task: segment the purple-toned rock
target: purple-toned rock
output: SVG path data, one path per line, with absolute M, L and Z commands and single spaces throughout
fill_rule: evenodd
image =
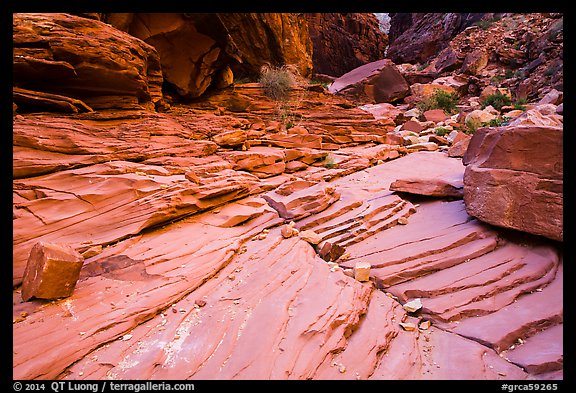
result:
M 502 227 L 510 228 L 562 241 L 563 237 L 563 128 L 542 126 L 511 126 L 496 128 L 482 128 L 475 133 L 463 158 L 463 163 L 467 165 L 464 176 L 464 199 L 468 214 L 488 223 Z
M 27 265 L 24 274 L 22 286 L 22 300 L 27 301 L 33 298 L 46 299 L 52 299 L 66 297 L 71 295 L 76 285 L 84 260 L 82 256 L 70 246 L 65 244 L 50 243 L 38 242 L 31 250 Z
M 338 78 L 334 82 L 329 88 L 329 92 L 340 94 L 354 101 L 365 103 L 372 103 L 393 102 L 401 99 L 408 95 L 410 91 L 410 87 L 394 63 L 388 59 L 384 59 L 366 64 L 347 73 Z

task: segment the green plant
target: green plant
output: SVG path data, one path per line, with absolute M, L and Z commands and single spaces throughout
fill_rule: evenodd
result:
M 429 65 L 429 61 L 427 61 L 423 63 L 418 65 L 417 67 L 417 71 L 422 71 L 427 68 L 430 64 Z
M 484 122 L 481 126 L 486 127 L 498 127 L 507 125 L 510 120 L 510 118 L 506 116 L 500 116 L 502 117 L 497 117 L 493 119 L 488 122 Z
M 501 19 L 501 17 L 495 16 L 490 19 L 486 20 L 481 20 L 475 23 L 475 25 L 476 25 L 483 30 L 485 30 Z
M 483 109 L 488 106 L 492 106 L 496 110 L 500 111 L 503 106 L 511 105 L 511 98 L 507 95 L 504 94 L 499 91 L 488 96 L 483 100 L 481 102 L 481 108 Z
M 307 85 L 308 81 L 301 77 L 295 67 L 291 65 L 285 65 L 281 67 L 262 66 L 259 82 L 263 89 L 265 95 L 272 99 L 276 102 L 276 116 L 282 124 L 285 130 L 287 130 L 297 125 L 297 118 L 299 115 L 293 112 L 293 109 L 298 107 L 302 100 L 302 89 L 294 89 L 300 87 Z M 291 94 L 292 90 L 296 90 L 296 94 Z
M 443 136 L 451 132 L 450 131 L 450 130 L 446 128 L 442 127 L 437 127 L 435 133 L 438 136 Z
M 417 106 L 422 112 L 433 109 L 442 109 L 448 114 L 454 114 L 457 110 L 456 106 L 459 100 L 459 96 L 457 92 L 450 93 L 440 89 L 435 89 L 432 95 L 420 101 Z
M 482 123 L 476 118 L 471 118 L 467 120 L 466 119 L 464 128 L 462 131 L 467 134 L 474 134 L 478 128 L 482 127 Z
M 513 105 L 514 109 L 525 111 L 526 109 L 527 98 L 520 98 L 514 102 Z
M 499 74 L 491 78 L 491 83 L 494 85 L 500 85 L 501 82 L 505 79 L 505 75 Z
M 329 87 L 330 83 L 314 80 L 313 80 L 309 82 L 311 83 L 309 84 L 316 85 L 320 85 L 326 89 Z
M 285 66 L 277 68 L 278 67 L 264 66 L 261 71 L 259 82 L 263 89 L 265 95 L 274 100 L 281 101 L 287 100 L 290 92 L 295 84 L 295 81 L 292 72 Z
M 334 158 L 331 154 L 328 154 L 325 158 L 323 162 L 323 166 L 327 169 L 331 169 L 336 167 L 337 165 Z

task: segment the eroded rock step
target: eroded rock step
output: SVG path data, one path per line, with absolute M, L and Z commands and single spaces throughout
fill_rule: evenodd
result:
M 229 169 L 218 172 L 193 175 L 201 185 L 191 181 L 191 175 L 170 175 L 162 167 L 119 161 L 72 170 L 14 181 L 14 262 L 13 285 L 19 285 L 31 247 L 39 240 L 65 242 L 82 252 L 91 247 L 109 244 L 131 235 L 139 234 L 143 229 L 203 211 L 249 195 L 262 192 L 262 185 L 254 175 Z M 63 184 L 67 185 L 65 191 L 61 191 Z

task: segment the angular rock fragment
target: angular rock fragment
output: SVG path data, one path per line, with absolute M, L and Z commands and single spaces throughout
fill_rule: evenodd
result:
M 311 244 L 315 245 L 319 243 L 322 239 L 320 235 L 319 235 L 315 232 L 311 230 L 307 230 L 299 232 L 299 237 Z
M 422 308 L 422 303 L 420 299 L 421 298 L 417 298 L 413 300 L 404 304 L 403 306 L 404 310 L 410 313 L 414 313 Z
M 417 328 L 415 324 L 410 322 L 400 322 L 399 325 L 404 329 L 402 330 L 409 331 L 413 331 Z
M 284 238 L 289 238 L 291 237 L 299 234 L 299 230 L 295 228 L 294 227 L 295 224 L 293 220 L 288 224 L 284 225 L 281 229 L 281 233 Z
M 342 256 L 345 252 L 345 248 L 337 244 L 332 243 L 327 241 L 322 246 L 320 249 L 319 254 L 320 257 L 327 261 L 335 261 Z
M 365 103 L 372 103 L 393 102 L 401 99 L 408 95 L 410 87 L 393 62 L 388 59 L 382 59 L 359 67 L 343 75 L 334 82 L 329 88 L 330 92 L 344 95 L 345 97 Z
M 357 280 L 362 282 L 369 281 L 371 264 L 367 262 L 357 262 L 354 266 L 354 278 Z
M 228 131 L 218 134 L 213 137 L 213 141 L 222 147 L 237 147 L 242 145 L 247 139 L 246 132 L 243 130 L 234 130 L 232 131 Z
M 429 320 L 424 320 L 419 323 L 418 328 L 421 330 L 427 330 L 429 329 L 431 325 L 431 321 Z
M 84 260 L 82 256 L 70 246 L 65 244 L 38 242 L 32 248 L 24 274 L 22 285 L 22 300 L 27 301 L 33 298 L 46 299 L 52 299 L 70 296 L 74 289 L 80 273 Z

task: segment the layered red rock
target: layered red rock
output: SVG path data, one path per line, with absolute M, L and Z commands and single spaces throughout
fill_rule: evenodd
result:
M 390 190 L 399 192 L 436 197 L 446 197 L 463 198 L 463 184 L 462 179 L 431 179 L 409 178 L 407 179 L 396 179 L 390 186 Z
M 48 14 L 13 14 L 14 66 L 14 84 L 19 87 L 30 90 L 59 95 L 82 101 L 91 108 L 140 107 L 153 108 L 154 104 L 162 98 L 162 73 L 158 54 L 154 48 L 126 33 L 120 31 L 103 22 L 62 13 Z M 16 97 L 18 103 L 26 104 L 26 100 Z
M 425 331 L 406 331 L 398 324 L 406 318 L 418 325 L 418 317 L 408 317 L 400 304 L 415 296 L 406 287 L 428 278 L 445 271 L 431 268 L 430 261 L 436 259 L 446 269 L 483 265 L 472 256 L 482 254 L 489 258 L 497 242 L 493 230 L 467 216 L 461 201 L 410 204 L 387 190 L 396 176 L 409 177 L 424 171 L 430 176 L 443 177 L 463 169 L 461 163 L 440 153 L 413 153 L 405 157 L 336 179 L 330 185 L 303 180 L 284 184 L 270 195 L 294 214 L 296 228 L 314 231 L 328 241 L 345 245 L 348 256 L 340 255 L 342 268 L 347 263 L 398 252 L 407 260 L 422 261 L 422 268 L 412 269 L 413 275 L 388 289 L 398 296 L 399 302 L 365 282 L 360 282 L 321 260 L 314 246 L 296 236 L 285 238 L 281 233 L 282 220 L 263 198 L 251 197 L 121 240 L 87 260 L 73 297 L 46 305 L 15 302 L 14 314 L 27 316 L 14 321 L 14 378 L 115 379 L 184 379 L 423 379 L 431 378 L 524 379 L 530 375 L 476 340 L 473 334 L 470 339 L 434 327 L 443 320 L 432 313 L 426 317 L 434 323 Z M 474 288 L 473 279 L 499 283 L 487 290 L 485 311 L 506 306 L 532 288 L 541 288 L 544 295 L 554 267 L 554 253 L 544 245 L 533 262 L 546 261 L 539 273 L 532 269 L 519 270 L 520 283 L 506 284 L 496 271 L 486 270 L 483 277 L 468 276 L 463 288 Z M 448 285 L 421 295 L 424 308 L 432 305 L 430 299 L 459 284 Z M 490 296 L 508 290 L 513 294 L 495 303 Z M 68 346 L 60 348 L 61 332 L 66 330 Z M 522 247 L 524 255 L 534 258 L 533 248 Z M 491 261 L 497 266 L 505 262 L 495 253 Z M 408 218 L 407 225 L 394 225 L 402 215 Z M 371 275 L 378 272 L 376 260 L 372 262 Z M 421 250 L 437 250 L 428 258 Z M 199 172 L 204 184 L 212 179 Z M 219 193 L 217 188 L 205 191 L 214 196 Z M 405 359 L 416 364 L 407 369 Z M 46 332 L 38 342 L 38 330 Z M 461 318 L 468 315 L 456 308 Z
M 463 161 L 467 165 L 464 177 L 464 200 L 469 214 L 491 224 L 514 229 L 562 241 L 563 233 L 563 127 L 527 126 L 510 126 L 506 127 L 480 129 L 473 135 Z

